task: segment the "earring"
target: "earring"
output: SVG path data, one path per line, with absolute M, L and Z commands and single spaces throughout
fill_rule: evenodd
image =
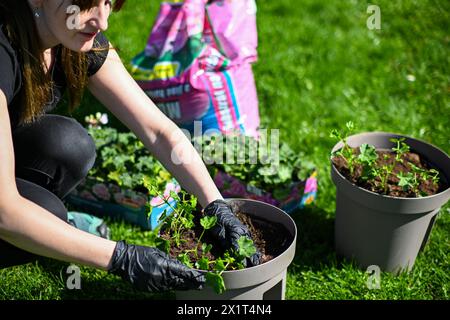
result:
M 40 12 L 39 14 L 38 9 L 36 9 L 35 13 L 34 11 L 34 15 L 36 18 L 40 18 Z

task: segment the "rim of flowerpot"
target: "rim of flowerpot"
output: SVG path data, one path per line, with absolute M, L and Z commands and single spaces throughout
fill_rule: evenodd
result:
M 447 188 L 436 194 L 428 196 L 415 198 L 399 197 L 384 195 L 365 189 L 352 183 L 339 172 L 331 160 L 331 175 L 336 186 L 340 186 L 344 192 L 350 191 L 358 194 L 352 197 L 352 198 L 363 206 L 372 207 L 372 202 L 377 201 L 376 206 L 383 204 L 381 209 L 395 213 L 406 213 L 410 214 L 421 213 L 432 210 L 445 204 L 450 199 L 450 157 L 443 151 L 439 148 L 428 142 L 402 134 L 378 131 L 373 132 L 365 132 L 353 135 L 346 138 L 348 144 L 353 147 L 357 147 L 364 143 L 370 143 L 362 140 L 370 140 L 376 137 L 385 139 L 389 142 L 389 138 L 405 138 L 405 141 L 409 146 L 411 143 L 415 146 L 411 150 L 418 153 L 439 170 L 444 177 Z M 439 157 L 438 161 L 432 160 L 418 150 L 418 147 L 422 147 L 434 153 Z M 332 149 L 332 154 L 344 146 L 343 142 L 339 141 Z M 448 166 L 439 165 L 435 162 L 448 162 Z

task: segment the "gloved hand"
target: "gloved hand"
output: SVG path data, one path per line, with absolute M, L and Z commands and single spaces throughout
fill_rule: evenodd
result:
M 155 292 L 160 292 L 170 290 L 178 290 L 201 289 L 206 280 L 202 272 L 189 268 L 176 259 L 170 258 L 167 254 L 156 248 L 128 244 L 124 241 L 118 241 L 113 254 L 110 267 L 108 272 L 119 276 L 123 279 L 130 282 L 133 286 L 140 290 Z
M 248 229 L 234 214 L 230 205 L 226 201 L 218 199 L 212 202 L 205 207 L 204 210 L 205 215 L 217 217 L 217 222 L 210 232 L 220 243 L 224 250 L 230 249 L 238 250 L 238 239 L 242 236 L 246 236 L 251 239 L 252 239 L 251 235 Z M 261 253 L 258 251 L 244 262 L 244 266 L 249 267 L 259 265 L 261 257 Z

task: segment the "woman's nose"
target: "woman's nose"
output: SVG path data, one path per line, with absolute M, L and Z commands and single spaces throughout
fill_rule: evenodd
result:
M 103 31 L 107 30 L 108 26 L 108 20 L 110 12 L 110 11 L 109 7 L 101 4 L 92 9 L 92 17 L 90 20 L 90 24 L 100 30 Z

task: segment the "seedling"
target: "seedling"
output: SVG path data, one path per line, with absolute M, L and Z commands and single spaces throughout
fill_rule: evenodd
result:
M 411 172 L 409 172 L 405 174 L 401 172 L 396 175 L 399 179 L 398 185 L 404 189 L 404 190 L 408 190 L 408 189 L 412 190 L 415 194 L 418 194 L 418 190 L 419 184 L 417 177 L 417 175 Z
M 163 215 L 160 219 L 161 223 L 172 232 L 172 236 L 176 246 L 180 246 L 183 240 L 182 238 L 182 234 L 184 230 L 192 228 L 194 224 L 193 220 L 194 216 L 192 213 L 196 208 L 197 200 L 194 196 L 188 202 L 186 199 L 187 194 L 182 191 L 182 198 L 180 198 L 178 194 L 172 191 L 170 193 L 170 197 L 177 201 L 177 205 L 175 208 L 173 205 L 158 189 L 158 187 L 147 177 L 143 177 L 143 184 L 148 190 L 151 195 L 157 196 L 165 202 L 171 209 L 173 213 L 170 215 Z
M 406 159 L 405 155 L 410 152 L 410 148 L 405 142 L 405 138 L 394 138 L 389 140 L 395 144 L 388 153 L 377 151 L 374 146 L 367 144 L 362 144 L 359 148 L 359 155 L 356 156 L 354 150 L 348 144 L 345 137 L 354 129 L 353 123 L 349 122 L 346 124 L 347 130 L 345 135 L 341 134 L 335 129 L 331 132 L 331 136 L 343 142 L 344 146 L 333 155 L 334 157 L 339 156 L 345 160 L 351 176 L 353 177 L 357 168 L 361 169 L 356 179 L 374 186 L 383 194 L 389 194 L 389 183 L 394 176 L 398 178 L 398 185 L 405 191 L 410 191 L 416 196 L 422 196 L 423 192 L 420 187 L 425 181 L 430 181 L 434 184 L 439 184 L 439 172 L 434 169 L 426 169 L 418 167 Z M 409 172 L 394 172 L 400 163 L 402 168 L 409 167 Z
M 341 135 L 339 131 L 335 129 L 332 130 L 330 137 L 338 139 L 338 141 L 343 141 L 344 146 L 334 154 L 337 156 L 342 156 L 347 163 L 350 174 L 354 174 L 355 166 L 358 157 L 355 154 L 353 148 L 350 147 L 347 142 L 346 137 L 350 135 L 354 130 L 354 123 L 350 121 L 345 124 L 347 129 L 345 134 Z
M 390 139 L 390 141 L 396 144 L 392 149 L 392 151 L 394 151 L 396 155 L 394 159 L 398 162 L 404 163 L 403 162 L 402 156 L 408 152 L 410 151 L 410 147 L 404 142 L 405 140 L 405 138 L 394 138 Z
M 159 188 L 164 188 L 165 185 L 172 180 L 170 173 L 166 170 L 158 160 L 151 156 L 143 144 L 134 134 L 118 132 L 116 129 L 105 126 L 89 126 L 88 131 L 95 141 L 97 154 L 96 165 L 90 170 L 89 175 L 99 181 L 104 182 L 109 182 L 114 181 L 119 187 L 132 190 L 141 191 L 143 187 L 142 180 L 144 176 L 152 177 Z
M 360 147 L 360 153 L 357 159 L 360 164 L 361 162 L 363 169 L 361 179 L 365 180 L 366 181 L 370 179 L 372 179 L 376 176 L 378 172 L 374 166 L 378 157 L 375 147 L 372 146 L 367 144 L 362 144 Z
M 390 163 L 386 164 L 385 164 L 381 166 L 381 170 L 377 171 L 379 172 L 379 176 L 381 180 L 381 184 L 382 188 L 384 194 L 387 194 L 388 190 L 388 183 L 390 176 L 391 176 L 396 164 L 395 160 Z M 387 163 L 390 159 L 389 155 L 385 154 L 383 156 Z
M 402 158 L 405 153 L 409 152 L 410 149 L 408 145 L 404 142 L 405 138 L 393 138 L 389 140 L 396 144 L 391 150 L 396 154 L 394 160 L 390 163 L 386 164 L 382 166 L 379 175 L 381 179 L 381 184 L 384 194 L 388 193 L 388 186 L 389 179 L 393 173 L 394 168 L 396 167 L 397 163 L 404 163 Z M 384 154 L 384 158 L 387 163 L 390 158 L 389 155 Z M 374 170 L 377 171 L 377 169 Z
M 425 195 L 419 189 L 420 184 L 426 181 L 430 181 L 434 184 L 439 184 L 439 172 L 434 169 L 427 170 L 419 167 L 412 163 L 408 163 L 411 169 L 410 176 L 411 174 L 411 180 L 414 182 L 409 185 L 404 186 L 409 189 L 417 196 L 421 196 Z
M 226 270 L 244 269 L 243 261 L 247 258 L 251 257 L 256 251 L 253 241 L 246 237 L 241 237 L 238 241 L 238 250 L 225 251 L 222 257 L 212 260 L 209 259 L 207 254 L 213 249 L 213 245 L 202 242 L 205 232 L 215 226 L 217 222 L 217 217 L 213 216 L 205 216 L 200 219 L 202 231 L 197 240 L 196 248 L 184 249 L 178 254 L 177 259 L 189 267 L 207 271 L 206 276 L 207 281 L 214 289 L 218 293 L 222 293 L 226 288 L 221 274 Z M 191 195 L 189 201 L 187 198 L 188 194 L 182 189 L 181 196 L 174 192 L 169 195 L 176 201 L 177 205 L 173 206 L 169 201 L 148 178 L 144 178 L 143 182 L 144 186 L 148 188 L 150 194 L 158 196 L 173 210 L 171 215 L 163 215 L 160 219 L 161 223 L 153 233 L 152 238 L 155 245 L 162 250 L 168 253 L 172 247 L 180 248 L 180 245 L 186 241 L 183 237 L 184 231 L 194 228 L 194 213 L 197 208 L 197 199 Z M 164 230 L 170 234 L 170 240 L 164 240 L 157 236 L 160 230 Z M 192 261 L 192 256 L 194 259 L 194 264 Z
M 215 176 L 217 170 L 224 172 L 254 187 L 273 193 L 281 191 L 290 192 L 286 187 L 290 182 L 298 180 L 306 180 L 309 176 L 315 167 L 313 163 L 307 160 L 306 156 L 298 152 L 294 152 L 287 144 L 282 142 L 278 145 L 271 145 L 264 139 L 257 140 L 249 136 L 232 136 L 218 135 L 211 137 L 196 139 L 194 144 L 201 147 L 203 158 L 208 165 L 211 176 Z M 279 194 L 281 198 L 287 195 Z

